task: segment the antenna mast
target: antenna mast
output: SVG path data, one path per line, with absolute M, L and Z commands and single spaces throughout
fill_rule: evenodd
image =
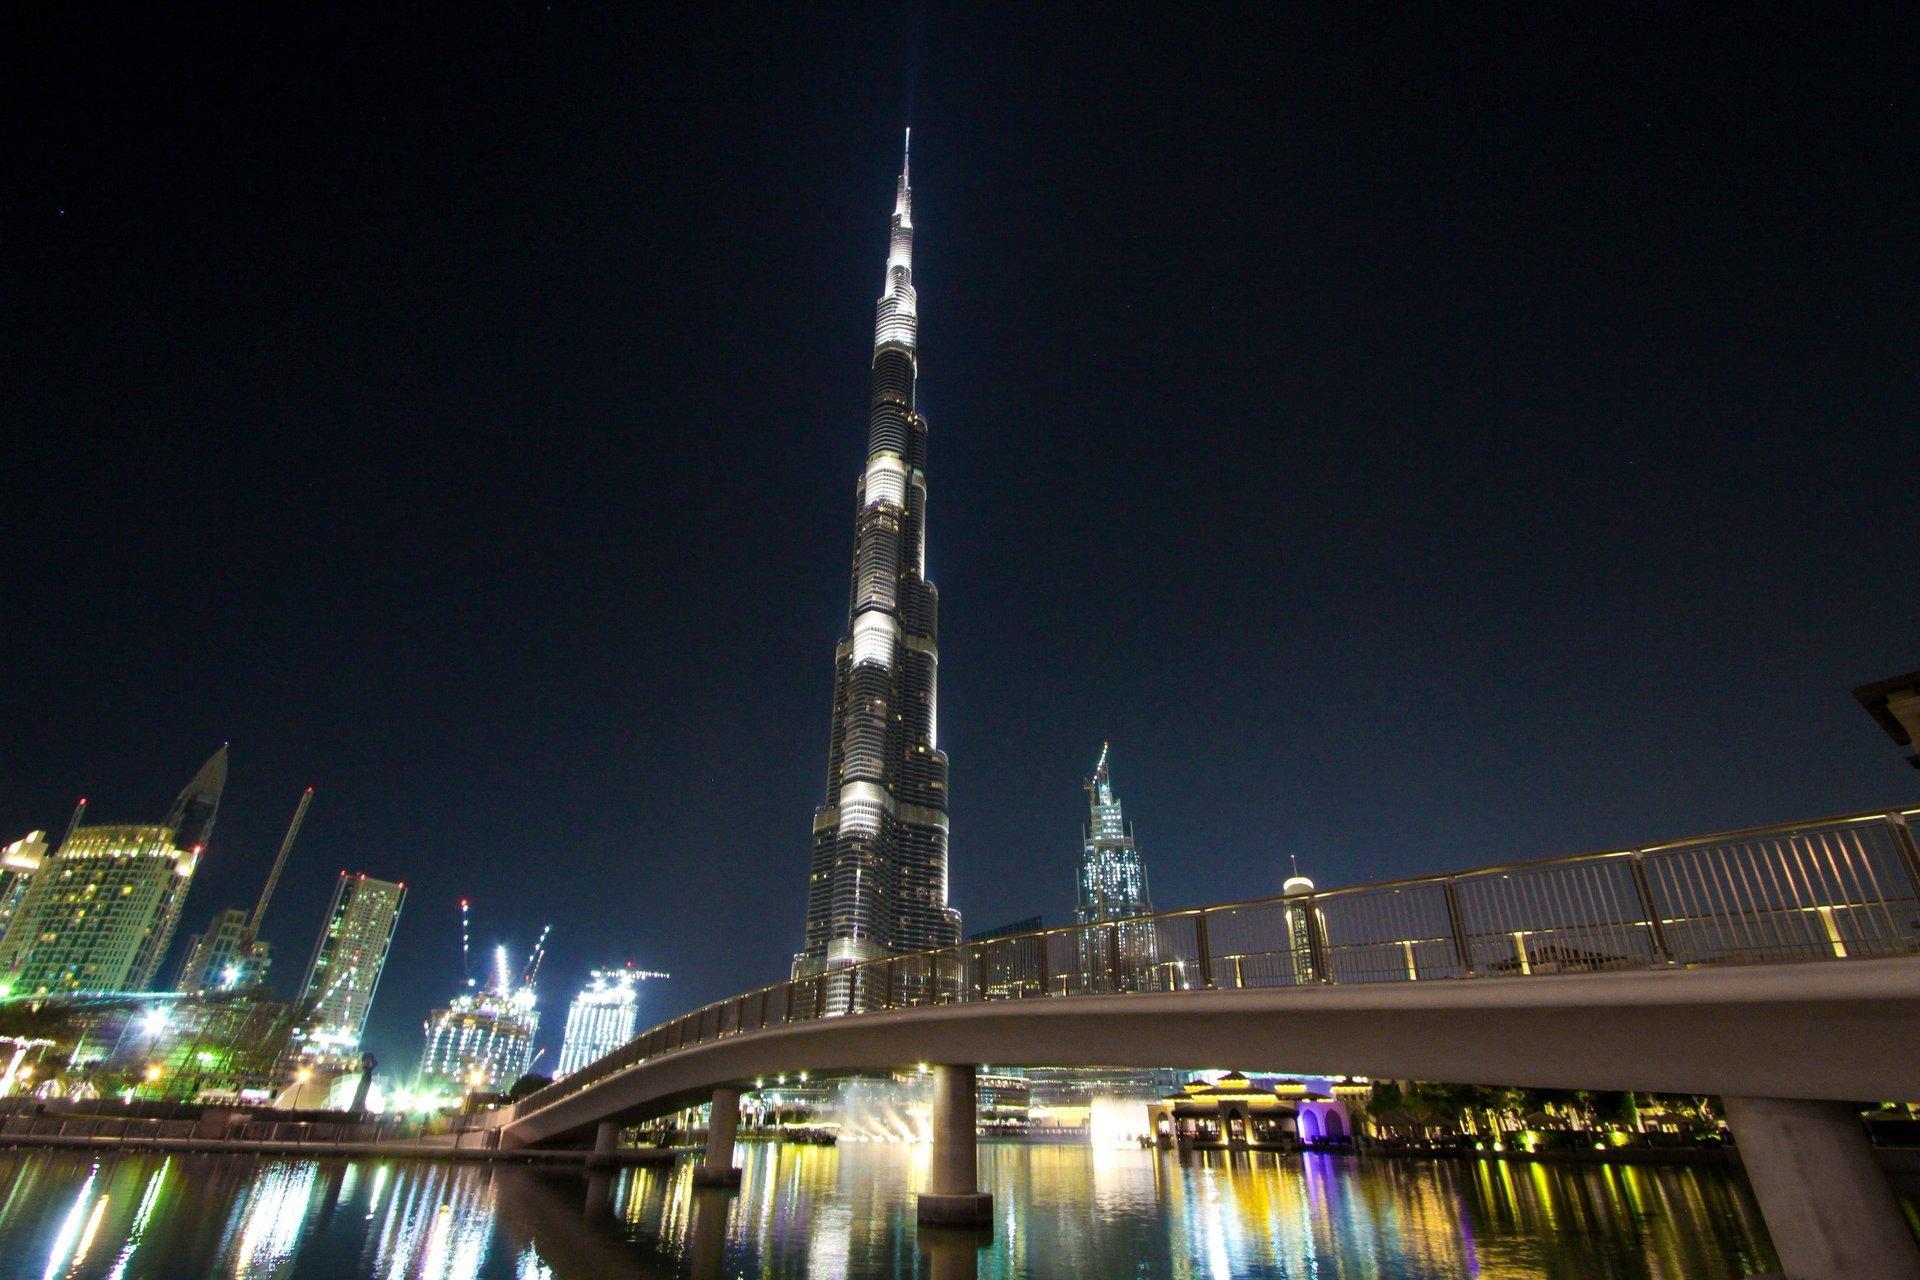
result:
M 74 831 L 80 824 L 88 803 L 86 797 L 81 797 L 78 802 L 62 841 L 62 845 L 71 839 Z
M 270 900 L 300 829 L 315 790 L 310 785 L 303 793 L 256 905 L 245 929 L 245 939 L 249 944 L 256 939 Z

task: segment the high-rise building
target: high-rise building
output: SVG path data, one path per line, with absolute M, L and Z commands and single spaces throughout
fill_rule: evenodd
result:
M 1110 743 L 1104 743 L 1093 777 L 1084 784 L 1089 798 L 1090 820 L 1083 830 L 1075 920 L 1080 926 L 1127 921 L 1153 913 L 1144 862 L 1112 785 L 1109 767 Z M 1110 935 L 1088 931 L 1080 933 L 1081 972 L 1092 984 L 1117 967 L 1121 975 L 1134 974 L 1157 960 L 1152 923 L 1116 924 Z
M 645 979 L 666 978 L 667 974 L 628 968 L 592 971 L 588 985 L 574 998 L 569 1010 L 555 1078 L 567 1076 L 629 1042 L 635 1035 L 638 1013 L 638 984 Z
M 911 277 L 912 223 L 908 164 L 904 163 L 897 185 L 884 289 L 877 305 L 866 468 L 859 482 L 848 629 L 837 648 L 826 798 L 814 814 L 804 944 L 792 967 L 799 977 L 903 952 L 954 944 L 960 936 L 960 914 L 948 904 L 948 757 L 936 746 L 937 592 L 925 576 L 927 422 L 914 410 L 917 363 L 917 300 Z
M 425 1042 L 418 1075 L 421 1087 L 446 1086 L 461 1092 L 502 1093 L 530 1069 L 534 1058 L 533 1044 L 539 1023 L 534 985 L 541 950 L 538 946 L 517 984 L 511 976 L 504 947 L 496 948 L 496 972 L 490 985 L 455 996 L 447 1008 L 432 1011 L 424 1024 Z
M 297 1020 L 288 1053 L 298 1061 L 338 1070 L 358 1069 L 361 1040 L 393 938 L 405 896 L 405 885 L 342 871 L 307 970 L 297 1007 Z
M 185 993 L 250 989 L 265 986 L 271 962 L 270 945 L 259 937 L 260 926 L 312 798 L 314 788 L 308 787 L 303 793 L 261 893 L 251 913 L 231 907 L 218 914 L 205 932 L 190 936 L 176 989 Z
M 36 830 L 0 849 L 0 939 L 4 939 L 9 925 L 34 877 L 42 867 L 49 849 L 45 831 Z
M 213 827 L 226 777 L 227 749 L 224 745 L 186 786 L 162 825 L 76 825 L 30 881 L 0 945 L 0 983 L 18 993 L 148 990 L 176 929 L 188 888 Z
M 254 949 L 247 937 L 248 914 L 244 909 L 230 908 L 219 913 L 204 932 L 189 936 L 185 955 L 175 989 L 184 993 L 251 988 L 264 979 L 266 966 L 264 954 L 256 958 L 252 953 Z
M 424 1089 L 442 1085 L 458 1092 L 498 1093 L 507 1091 L 530 1068 L 538 1022 L 532 989 L 521 988 L 505 994 L 490 990 L 456 996 L 447 1008 L 432 1011 L 425 1023 L 426 1042 L 421 1061 L 418 1081 Z

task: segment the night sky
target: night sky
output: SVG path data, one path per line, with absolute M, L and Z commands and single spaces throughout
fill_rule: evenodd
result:
M 0 48 L 0 420 L 10 438 L 0 594 L 0 839 L 62 824 L 80 794 L 100 820 L 153 820 L 212 749 L 233 742 L 226 804 L 180 934 L 253 897 L 302 786 L 319 794 L 268 921 L 282 987 L 298 978 L 339 868 L 406 880 L 412 888 L 370 1037 L 386 1064 L 410 1071 L 423 1014 L 459 982 L 457 898 L 474 899 L 476 944 L 526 947 L 551 921 L 546 1043 L 587 968 L 628 959 L 675 975 L 647 991 L 646 1021 L 780 977 L 799 942 L 810 816 L 823 788 L 833 647 L 844 626 L 855 484 L 864 458 L 868 359 L 902 124 L 913 123 L 923 411 L 932 422 L 929 574 L 942 590 L 940 741 L 953 757 L 952 891 L 970 930 L 1071 908 L 1085 778 L 1105 737 L 1162 908 L 1276 893 L 1290 856 L 1331 885 L 1920 801 L 1920 780 L 1848 690 L 1920 665 L 1916 383 L 1916 11 L 1732 6 L 1212 8 L 854 7 L 640 12 L 638 6 L 473 3 L 433 6 L 9 7 Z

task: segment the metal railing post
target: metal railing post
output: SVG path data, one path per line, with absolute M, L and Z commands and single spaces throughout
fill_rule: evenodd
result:
M 1644 855 L 1640 850 L 1630 854 L 1629 862 L 1634 885 L 1649 931 L 1649 937 L 1655 963 L 1662 964 L 1674 963 L 1659 910 L 1644 865 Z
M 1050 935 L 1044 932 L 1037 935 L 1038 951 L 1038 976 L 1040 995 L 1045 996 L 1051 995 L 1050 968 L 1049 960 L 1050 952 Z
M 1212 960 L 1206 910 L 1202 909 L 1196 916 L 1196 943 L 1197 959 L 1201 974 L 1201 980 L 1203 987 L 1211 989 L 1214 984 L 1211 969 Z
M 889 957 L 886 963 L 886 992 L 883 1007 L 890 1009 L 897 1008 L 894 995 L 896 984 L 897 961 Z
M 813 1020 L 819 1020 L 824 1018 L 828 985 L 826 974 L 824 973 L 816 979 L 816 996 Z
M 1470 939 L 1464 925 L 1455 879 L 1449 875 L 1441 882 L 1453 941 L 1457 959 L 1465 976 L 1470 977 L 1477 976 Z
M 1117 922 L 1109 926 L 1108 949 L 1109 990 L 1118 993 L 1121 989 L 1121 962 L 1120 927 Z

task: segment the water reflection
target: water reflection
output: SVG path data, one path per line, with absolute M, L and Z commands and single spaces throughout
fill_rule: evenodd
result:
M 389 1280 L 593 1280 L 608 1276 L 849 1280 L 995 1280 L 1016 1276 L 1133 1276 L 1156 1280 L 1313 1276 L 1323 1280 L 1491 1275 L 1516 1280 L 1729 1280 L 1771 1267 L 1757 1214 L 1742 1186 L 1722 1169 L 1372 1160 L 1347 1157 L 1091 1150 L 1079 1147 L 986 1145 L 982 1177 L 997 1199 L 992 1231 L 940 1232 L 915 1227 L 912 1195 L 924 1180 L 926 1151 L 887 1143 L 844 1148 L 749 1146 L 740 1191 L 694 1189 L 689 1164 L 584 1176 L 576 1171 L 399 1162 L 252 1161 L 236 1157 L 0 1152 L 0 1280 L 122 1280 L 145 1276 L 286 1280 L 357 1275 Z

